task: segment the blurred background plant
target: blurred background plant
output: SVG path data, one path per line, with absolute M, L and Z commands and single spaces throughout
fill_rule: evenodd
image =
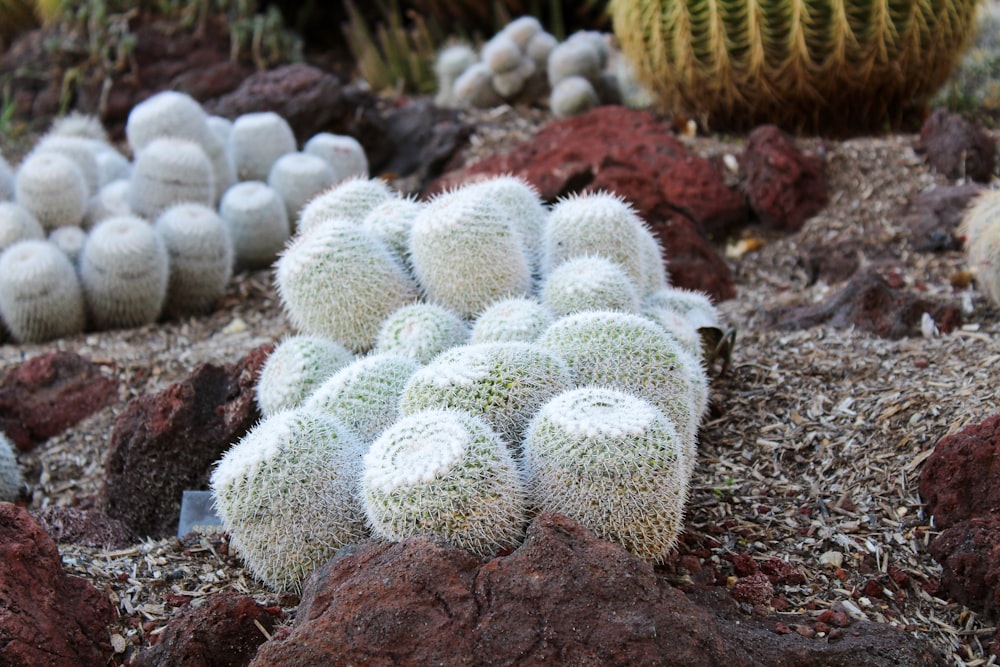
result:
M 975 40 L 962 59 L 958 67 L 946 85 L 934 98 L 934 104 L 946 107 L 953 111 L 970 113 L 995 126 L 1000 122 L 1000 2 L 995 0 L 983 4 L 978 22 Z

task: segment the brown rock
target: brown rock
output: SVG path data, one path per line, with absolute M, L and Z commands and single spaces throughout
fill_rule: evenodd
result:
M 958 114 L 942 109 L 937 109 L 927 119 L 921 128 L 916 148 L 918 153 L 923 153 L 928 164 L 937 171 L 952 179 L 966 178 L 983 183 L 990 182 L 996 159 L 996 145 L 990 136 L 981 128 Z
M 946 529 L 968 519 L 978 516 L 1000 516 L 1000 415 L 994 415 L 980 423 L 971 425 L 958 432 L 940 439 L 922 467 L 919 485 L 919 492 L 938 529 Z
M 768 577 L 772 584 L 777 585 L 799 585 L 805 583 L 805 577 L 792 563 L 778 558 L 770 558 L 758 564 L 760 571 Z
M 736 582 L 731 591 L 733 598 L 738 602 L 754 606 L 762 605 L 766 606 L 770 604 L 771 600 L 774 596 L 774 587 L 767 575 L 758 572 L 739 578 Z
M 816 244 L 807 248 L 803 254 L 803 263 L 809 276 L 809 284 L 813 284 L 819 281 L 829 284 L 842 282 L 853 276 L 861 264 L 862 259 L 865 253 L 863 243 L 858 239 L 845 234 Z
M 38 444 L 118 400 L 118 379 L 102 372 L 102 366 L 71 352 L 60 351 L 37 355 L 8 371 L 0 384 L 0 427 L 21 451 L 28 451 Z
M 213 463 L 260 418 L 254 398 L 254 388 L 260 371 L 273 346 L 266 345 L 252 351 L 231 368 L 202 363 L 188 377 L 157 394 L 132 399 L 116 420 L 105 462 L 105 477 L 99 504 L 108 516 L 120 520 L 140 536 L 162 537 L 176 532 L 182 492 L 187 489 L 205 489 Z
M 973 197 L 983 190 L 983 186 L 973 183 L 954 186 L 937 186 L 919 194 L 909 205 L 905 219 L 910 231 L 910 242 L 915 249 L 922 252 L 934 252 L 954 250 L 961 250 L 963 245 L 962 239 L 957 236 L 956 230 L 964 215 L 966 209 Z
M 782 330 L 793 330 L 825 325 L 837 328 L 854 327 L 885 338 L 894 339 L 921 334 L 921 322 L 923 313 L 929 313 L 940 331 L 946 334 L 961 325 L 961 312 L 956 308 L 923 300 L 898 288 L 894 288 L 876 272 L 869 270 L 853 277 L 843 289 L 820 303 L 801 306 L 782 307 L 768 312 L 767 319 L 771 327 Z
M 106 596 L 82 579 L 65 574 L 56 545 L 26 511 L 10 503 L 0 503 L 0 644 L 0 663 L 6 667 L 75 667 L 107 664 L 112 652 L 107 625 L 113 620 L 114 610 Z
M 251 665 L 393 665 L 399 667 L 435 664 L 459 666 L 540 665 L 664 666 L 669 665 L 794 666 L 833 665 L 937 665 L 941 659 L 927 643 L 883 625 L 859 621 L 836 645 L 794 634 L 775 635 L 776 617 L 743 615 L 724 589 L 704 589 L 682 594 L 656 575 L 651 566 L 565 517 L 549 514 L 536 517 L 522 546 L 511 554 L 483 562 L 437 538 L 417 537 L 395 544 L 372 540 L 344 550 L 307 580 L 293 630 L 287 637 L 264 643 Z M 791 614 L 780 621 L 788 626 L 807 625 L 810 618 Z
M 279 609 L 266 609 L 249 597 L 232 591 L 224 591 L 210 596 L 199 605 L 188 605 L 171 619 L 155 645 L 137 654 L 129 664 L 133 667 L 157 667 L 165 665 L 182 665 L 186 667 L 243 667 L 248 664 L 266 638 L 264 632 L 271 634 L 281 614 Z
M 994 618 L 1000 611 L 1000 515 L 976 517 L 958 522 L 943 531 L 929 544 L 929 551 L 942 567 L 941 583 L 944 589 L 953 600 Z
M 765 226 L 778 230 L 793 232 L 799 230 L 804 222 L 822 209 L 828 201 L 827 186 L 822 158 L 804 153 L 797 148 L 791 136 L 775 125 L 762 125 L 749 134 L 741 163 L 745 189 L 750 207 Z
M 82 509 L 75 507 L 53 505 L 30 512 L 56 544 L 76 544 L 84 546 L 108 549 L 119 549 L 135 542 L 136 538 L 123 522 L 108 517 L 101 511 L 94 509 Z

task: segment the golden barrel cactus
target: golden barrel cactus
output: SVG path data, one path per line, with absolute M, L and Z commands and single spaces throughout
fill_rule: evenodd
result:
M 763 123 L 774 123 L 791 130 L 817 132 L 829 135 L 882 130 L 900 125 L 924 108 L 930 96 L 946 81 L 974 30 L 977 0 L 610 0 L 615 35 L 641 81 L 651 89 L 664 110 L 692 116 L 715 129 L 744 129 Z

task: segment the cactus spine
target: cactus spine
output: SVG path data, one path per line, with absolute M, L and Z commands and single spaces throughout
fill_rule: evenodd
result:
M 262 414 L 267 417 L 282 411 L 299 407 L 330 377 L 354 360 L 353 354 L 340 344 L 322 337 L 301 335 L 287 338 L 276 347 L 268 358 L 261 372 L 256 388 L 256 400 Z
M 53 244 L 45 240 L 26 240 L 15 243 L 0 254 L 0 317 L 15 340 L 24 343 L 41 342 L 82 332 L 85 325 L 84 299 L 75 269 L 67 257 Z

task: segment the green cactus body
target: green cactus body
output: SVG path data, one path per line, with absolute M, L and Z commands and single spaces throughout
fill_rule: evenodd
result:
M 449 348 L 465 343 L 469 336 L 469 328 L 465 322 L 454 313 L 445 308 L 430 303 L 414 303 L 398 309 L 383 322 L 377 337 L 375 348 L 376 352 L 393 353 L 410 358 L 421 364 L 425 364 L 442 352 Z
M 279 157 L 272 166 L 268 179 L 268 185 L 278 193 L 285 205 L 287 216 L 294 230 L 300 212 L 309 201 L 336 183 L 334 172 L 325 160 L 318 156 L 301 152 L 292 152 Z
M 15 189 L 15 173 L 1 153 L 0 156 L 0 202 L 9 201 L 14 197 Z
M 550 52 L 547 62 L 547 72 L 549 84 L 554 90 L 560 82 L 571 77 L 579 77 L 589 82 L 595 81 L 601 70 L 600 53 L 594 46 L 582 40 L 572 41 L 567 40 L 555 46 Z
M 412 376 L 403 393 L 400 406 L 403 415 L 409 415 L 427 409 L 455 408 L 482 416 L 491 426 L 515 451 L 519 448 L 524 428 L 538 406 L 556 394 L 572 387 L 573 377 L 566 363 L 556 355 L 536 344 L 515 342 L 471 344 L 450 349 L 442 353 Z
M 356 436 L 330 416 L 302 409 L 280 412 L 261 422 L 223 456 L 212 473 L 211 486 L 217 512 L 233 546 L 256 577 L 274 590 L 298 592 L 310 572 L 333 557 L 339 548 L 369 537 L 362 506 L 356 490 L 359 483 L 364 446 Z
M 395 309 L 417 300 L 416 287 L 386 247 L 380 241 L 352 221 L 332 219 L 294 238 L 277 263 L 276 282 L 283 305 L 293 324 L 303 333 L 330 337 L 356 352 L 366 351 L 373 346 L 382 323 Z
M 290 237 L 290 225 L 285 207 L 278 193 L 261 181 L 247 181 L 236 184 L 227 190 L 220 201 L 219 213 L 227 225 L 233 246 L 236 266 L 254 269 L 270 266 L 276 259 Z
M 262 414 L 267 417 L 282 411 L 302 406 L 323 383 L 341 369 L 354 361 L 354 355 L 340 344 L 322 337 L 297 335 L 284 339 L 273 351 L 265 363 L 256 386 L 256 400 Z
M 75 266 L 77 263 L 79 255 L 87 239 L 87 232 L 79 227 L 69 226 L 67 227 L 60 227 L 53 230 L 48 234 L 48 240 L 67 256 L 71 263 Z
M 553 86 L 550 98 L 550 108 L 556 118 L 565 118 L 582 114 L 596 107 L 601 103 L 594 85 L 586 79 L 580 76 L 567 76 Z
M 964 238 L 968 266 L 975 274 L 979 288 L 996 304 L 1000 304 L 1000 193 L 987 190 L 978 196 L 971 207 L 967 210 L 959 226 L 959 232 Z
M 161 239 L 169 257 L 169 276 L 167 294 L 163 309 L 164 314 L 174 317 L 189 314 L 203 314 L 210 311 L 215 302 L 224 292 L 232 275 L 234 251 L 226 223 L 213 208 L 198 203 L 183 203 L 168 208 L 155 220 L 154 229 Z
M 153 220 L 168 208 L 176 204 L 188 202 L 201 204 L 212 207 L 215 201 L 215 178 L 211 162 L 202 147 L 195 142 L 173 137 L 166 137 L 153 140 L 140 150 L 135 159 L 129 192 L 129 205 L 136 215 Z
M 166 296 L 169 270 L 169 261 L 165 246 L 150 224 L 136 216 L 121 216 L 106 219 L 91 230 L 79 258 L 79 273 L 92 323 L 99 330 L 140 326 L 154 322 L 160 314 Z
M 22 343 L 38 343 L 83 332 L 85 324 L 84 300 L 77 274 L 69 259 L 54 245 L 45 240 L 25 240 L 13 244 L 0 254 L 0 316 L 13 338 Z
M 28 156 L 21 164 L 16 174 L 15 187 L 15 201 L 29 211 L 47 231 L 60 226 L 79 226 L 84 215 L 88 198 L 87 184 L 79 169 L 73 161 L 61 154 L 52 152 L 41 152 Z
M 531 270 L 523 248 L 522 238 L 511 221 L 511 214 L 502 204 L 461 189 L 438 196 L 427 204 L 414 220 L 410 238 L 410 255 L 414 272 L 429 301 L 451 309 L 464 318 L 473 317 L 498 299 L 529 295 L 532 285 Z
M 673 311 L 685 317 L 695 329 L 703 327 L 721 327 L 720 318 L 717 310 L 706 293 L 669 286 L 660 289 L 645 297 L 643 301 L 643 309 L 650 309 L 661 308 Z
M 17 461 L 13 445 L 9 439 L 0 431 L 0 502 L 15 502 L 21 494 L 24 484 L 23 476 Z
M 574 195 L 560 200 L 552 207 L 543 236 L 543 273 L 547 273 L 567 259 L 582 256 L 604 257 L 621 265 L 635 285 L 645 284 L 639 227 L 643 224 L 641 220 L 624 200 L 614 194 L 600 192 L 590 194 Z
M 369 179 L 369 165 L 363 146 L 354 137 L 322 132 L 310 138 L 303 147 L 303 152 L 320 157 L 329 165 L 334 175 L 333 183 L 337 184 L 350 178 Z
M 314 391 L 305 404 L 307 408 L 332 415 L 361 438 L 366 445 L 371 443 L 385 430 L 401 417 L 399 403 L 404 388 L 409 379 L 421 366 L 413 359 L 393 353 L 373 353 L 355 360 L 336 372 Z
M 632 313 L 638 313 L 640 304 L 636 287 L 620 265 L 602 257 L 583 257 L 570 258 L 552 270 L 545 278 L 541 288 L 541 301 L 558 317 L 586 310 L 609 310 Z
M 477 196 L 495 203 L 510 214 L 511 221 L 521 238 L 525 255 L 534 274 L 540 270 L 542 258 L 542 237 L 548 216 L 548 210 L 536 188 L 522 178 L 510 175 L 489 178 L 462 186 L 462 193 Z
M 361 491 L 366 513 L 374 534 L 392 540 L 401 540 L 413 535 L 430 533 L 438 535 L 478 556 L 487 557 L 516 546 L 522 541 L 527 521 L 527 505 L 524 483 L 512 457 L 504 444 L 483 420 L 462 411 L 429 410 L 404 417 L 384 432 L 373 444 L 364 458 Z
M 538 510 L 565 514 L 593 530 L 599 537 L 616 542 L 635 555 L 652 562 L 662 562 L 671 551 L 682 528 L 689 480 L 686 452 L 672 420 L 650 402 L 620 390 L 602 387 L 585 386 L 562 393 L 546 403 L 530 423 L 524 443 L 524 463 L 530 497 Z
M 492 83 L 492 73 L 487 65 L 481 62 L 476 62 L 469 66 L 454 82 L 452 98 L 457 106 L 470 106 L 478 108 L 490 108 L 503 103 L 503 99 L 494 89 Z
M 412 266 L 409 251 L 409 237 L 413 222 L 424 204 L 412 198 L 394 196 L 371 209 L 361 222 L 361 226 L 381 240 L 393 253 L 403 266 L 409 270 Z
M 99 185 L 98 167 L 96 157 L 97 150 L 101 143 L 94 140 L 82 137 L 47 134 L 40 139 L 32 150 L 32 154 L 47 152 L 54 152 L 69 158 L 78 168 L 86 184 L 88 197 L 96 193 Z
M 499 300 L 492 304 L 479 315 L 474 322 L 470 337 L 470 343 L 501 342 L 535 342 L 554 321 L 555 317 L 551 311 L 534 298 L 524 297 Z
M 300 214 L 298 228 L 302 234 L 307 232 L 328 219 L 341 219 L 360 224 L 374 208 L 397 197 L 394 191 L 382 179 L 370 179 L 359 177 L 353 177 L 344 180 L 313 198 L 302 210 Z
M 0 252 L 19 241 L 45 238 L 45 231 L 35 217 L 25 208 L 13 202 L 7 201 L 0 201 Z
M 461 74 L 469 67 L 478 61 L 478 55 L 467 44 L 455 44 L 446 47 L 439 52 L 435 62 L 435 73 L 437 77 L 438 92 L 434 102 L 440 106 L 453 106 L 456 101 L 454 95 L 454 83 Z
M 84 216 L 81 225 L 85 230 L 90 230 L 99 223 L 109 218 L 132 214 L 132 210 L 129 204 L 129 193 L 131 185 L 129 180 L 117 180 L 106 184 L 92 197 L 88 201 Z
M 237 178 L 241 181 L 257 180 L 266 181 L 272 166 L 281 156 L 297 151 L 297 143 L 293 132 L 288 122 L 276 113 L 268 111 L 243 114 L 235 119 L 229 137 L 228 150 L 234 165 Z

